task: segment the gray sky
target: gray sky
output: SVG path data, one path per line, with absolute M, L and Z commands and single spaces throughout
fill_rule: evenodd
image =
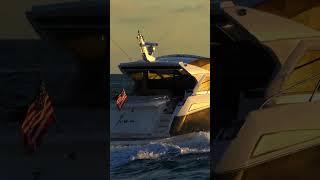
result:
M 208 57 L 210 56 L 210 0 L 162 0 L 158 1 L 144 0 L 111 0 L 110 8 L 110 35 L 112 40 L 110 40 L 110 73 L 120 73 L 117 66 L 121 62 L 129 62 L 128 57 L 111 41 L 113 40 L 134 60 L 141 59 L 141 56 L 136 38 L 138 29 L 142 32 L 146 41 L 156 42 L 160 43 L 156 50 L 156 55 L 159 56 L 167 54 L 173 54 L 180 53 L 198 55 Z

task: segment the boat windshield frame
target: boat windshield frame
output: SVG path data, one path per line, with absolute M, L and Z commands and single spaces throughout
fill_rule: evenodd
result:
M 179 68 L 130 68 L 122 69 L 122 71 L 125 75 L 130 77 L 133 81 L 133 86 L 132 94 L 140 96 L 162 95 L 175 96 L 184 96 L 185 91 L 193 91 L 197 84 L 197 80 L 190 74 L 180 66 Z

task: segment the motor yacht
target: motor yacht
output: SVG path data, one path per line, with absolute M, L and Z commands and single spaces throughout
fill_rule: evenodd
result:
M 217 52 L 217 61 L 222 60 L 230 65 L 237 63 L 231 59 L 238 59 L 241 63 L 238 67 L 239 71 L 234 72 L 233 81 L 242 78 L 236 86 L 228 86 L 233 91 L 228 91 L 229 100 L 225 94 L 225 104 L 229 104 L 232 109 L 225 110 L 235 115 L 227 118 L 214 121 L 216 130 L 214 142 L 214 178 L 219 180 L 288 179 L 318 179 L 319 169 L 320 130 L 319 111 L 320 106 L 319 97 L 320 67 L 320 32 L 316 30 L 288 19 L 250 8 L 237 6 L 229 2 L 221 6 L 223 10 L 213 18 L 215 22 L 213 28 L 221 35 L 216 45 L 221 54 Z M 217 76 L 221 75 L 220 71 L 227 70 L 223 69 L 216 72 Z M 218 104 L 222 98 L 216 98 Z M 218 108 L 222 108 L 217 104 L 213 104 Z M 218 65 L 218 67 L 231 67 Z M 216 85 L 219 91 L 220 86 Z
M 138 60 L 133 62 L 122 63 L 118 66 L 124 76 L 130 77 L 125 83 L 129 86 L 126 90 L 127 99 L 121 109 L 116 106 L 116 100 L 110 101 L 110 125 L 111 143 L 130 141 L 153 140 L 200 131 L 210 131 L 210 59 L 201 56 L 181 54 L 174 54 L 157 57 L 154 54 L 157 43 L 145 42 L 144 38 L 139 31 L 137 37 L 142 56 L 142 60 Z

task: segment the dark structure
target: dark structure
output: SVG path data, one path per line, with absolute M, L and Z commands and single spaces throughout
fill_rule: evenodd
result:
M 257 98 L 255 99 L 263 98 L 266 88 L 272 77 L 277 71 L 280 65 L 278 59 L 270 49 L 262 44 L 250 33 L 230 16 L 221 10 L 220 11 L 212 12 L 211 19 L 211 50 L 213 61 L 212 72 L 214 72 L 213 77 L 213 92 L 211 97 L 214 109 L 213 116 L 213 126 L 214 137 L 222 129 L 234 126 L 241 127 L 238 125 L 234 125 L 235 121 L 242 120 L 243 117 L 238 117 L 239 109 L 241 101 L 240 98 L 243 97 Z M 240 12 L 242 10 L 239 10 L 240 15 L 245 15 L 245 12 Z M 253 109 L 252 107 L 248 107 L 252 109 L 247 109 L 247 112 Z
M 37 94 L 39 87 L 40 80 L 45 80 L 50 95 L 53 99 L 55 106 L 59 106 L 63 105 L 65 95 L 64 90 L 69 80 L 73 77 L 75 61 L 70 54 L 53 47 L 43 40 L 31 39 L 26 40 L 20 39 L 22 40 L 0 40 L 1 57 L 0 68 L 0 86 L 2 87 L 0 91 L 0 117 L 2 121 L 11 122 L 20 121 L 24 118 L 25 112 L 27 108 Z
M 75 60 L 73 77 L 68 81 L 67 85 L 64 89 L 64 105 L 81 106 L 105 106 L 107 101 L 107 93 L 108 89 L 106 83 L 107 71 L 106 62 L 108 61 L 107 57 L 108 42 L 106 38 L 108 37 L 107 31 L 108 27 L 107 22 L 108 7 L 106 1 L 82 1 L 78 2 L 74 2 L 50 5 L 38 6 L 33 7 L 27 14 L 29 20 L 40 37 L 59 48 L 69 52 L 72 54 Z
M 76 2 L 39 6 L 33 7 L 26 15 L 36 31 L 40 36 L 42 40 L 4 40 L 0 41 L 1 60 L 0 65 L 0 83 L 1 87 L 0 94 L 0 129 L 1 141 L 0 150 L 1 168 L 0 173 L 2 179 L 106 179 L 108 175 L 108 128 L 108 76 L 107 71 L 109 36 L 108 25 L 109 7 L 107 1 L 81 1 Z M 26 153 L 22 141 L 20 127 L 28 107 L 38 92 L 40 80 L 45 80 L 49 95 L 52 99 L 56 121 L 49 129 L 36 153 L 32 155 Z

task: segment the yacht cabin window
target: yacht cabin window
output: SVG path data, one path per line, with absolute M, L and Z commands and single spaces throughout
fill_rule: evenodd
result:
M 320 138 L 320 130 L 318 129 L 312 129 L 308 130 L 290 130 L 286 131 L 274 132 L 267 134 L 262 135 L 259 139 L 251 155 L 251 158 L 257 157 L 263 155 L 277 151 L 283 150 L 284 149 L 288 149 L 293 146 L 295 146 L 299 144 L 308 142 Z
M 291 73 L 283 83 L 281 89 L 284 92 L 279 96 L 277 97 L 275 103 L 278 104 L 284 104 L 297 103 L 320 100 L 319 86 L 320 76 L 320 50 L 310 50 L 305 52 L 305 53 L 298 61 L 294 66 L 294 68 Z
M 192 76 L 185 74 L 181 73 L 181 71 L 175 69 L 171 70 L 164 69 L 166 70 L 157 69 L 159 70 L 142 70 L 130 72 L 127 72 L 127 75 L 131 77 L 134 83 L 133 88 L 132 94 L 145 96 L 154 95 L 161 95 L 178 96 L 180 97 L 184 96 L 185 91 L 189 90 L 194 88 L 196 84 L 196 80 Z
M 198 87 L 197 92 L 210 91 L 210 76 L 206 76 L 199 86 L 199 89 Z
M 306 51 L 306 52 L 299 60 L 296 64 L 294 69 L 289 76 L 284 82 L 282 85 L 282 90 L 289 88 L 291 86 L 296 83 L 300 81 L 306 80 L 312 76 L 320 73 L 320 51 L 316 50 L 309 50 L 311 51 Z M 319 80 L 320 80 L 320 76 L 317 78 L 311 79 L 307 81 L 306 81 L 300 85 L 285 91 L 285 94 L 301 94 L 312 93 L 316 87 Z

